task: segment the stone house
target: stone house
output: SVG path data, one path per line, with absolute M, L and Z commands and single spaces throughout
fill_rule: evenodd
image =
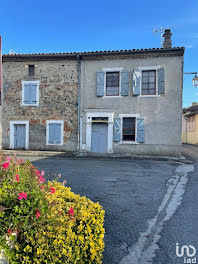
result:
M 164 48 L 135 50 L 100 52 L 91 53 L 82 55 L 81 65 L 80 114 L 80 150 L 86 152 L 125 154 L 139 154 L 179 156 L 181 152 L 182 105 L 183 71 L 183 63 L 184 47 L 172 48 L 171 38 L 171 34 L 170 30 L 165 30 L 164 37 Z
M 73 54 L 15 54 L 13 55 L 3 55 L 3 88 L 2 95 L 3 99 L 2 109 L 3 113 L 2 128 L 2 141 L 3 149 L 20 149 L 43 150 L 69 151 L 76 152 L 77 148 L 78 126 L 78 63 L 77 55 Z
M 188 107 L 183 109 L 182 122 L 182 142 L 185 143 L 194 144 L 198 144 L 198 103 L 193 103 L 192 106 Z
M 172 48 L 170 29 L 164 31 L 164 48 L 132 50 L 84 52 L 80 53 L 45 54 L 27 54 L 3 55 L 3 62 L 3 148 L 18 148 L 46 150 L 78 151 L 84 153 L 99 153 L 165 155 L 180 156 L 181 150 L 183 67 L 184 47 Z

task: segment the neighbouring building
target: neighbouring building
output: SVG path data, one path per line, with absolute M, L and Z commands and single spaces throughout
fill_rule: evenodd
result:
M 3 114 L 2 127 L 3 129 L 2 138 L 3 149 L 20 149 L 43 150 L 69 151 L 76 152 L 77 148 L 78 126 L 77 116 L 78 108 L 78 64 L 77 55 L 73 54 L 12 54 L 10 55 L 3 55 L 3 89 L 2 93 L 3 101 L 2 108 Z
M 192 106 L 183 109 L 182 124 L 182 142 L 185 143 L 194 144 L 198 144 L 198 103 L 193 103 Z
M 170 30 L 165 30 L 163 48 L 128 50 L 86 52 L 78 53 L 46 54 L 27 54 L 3 55 L 3 142 L 3 148 L 14 149 L 18 148 L 48 150 L 78 151 L 84 153 L 106 153 L 125 154 L 166 155 L 179 156 L 181 152 L 182 110 L 183 64 L 184 47 L 172 47 Z
M 182 109 L 183 67 L 183 63 L 184 47 L 172 48 L 170 30 L 165 30 L 164 37 L 164 48 L 133 50 L 110 51 L 104 52 L 93 52 L 82 56 L 81 65 L 80 119 L 80 130 L 82 131 L 80 141 L 80 147 L 83 152 L 126 154 L 139 154 L 179 156 L 181 152 Z

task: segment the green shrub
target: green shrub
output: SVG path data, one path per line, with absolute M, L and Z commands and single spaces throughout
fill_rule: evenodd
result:
M 81 197 L 71 192 L 70 188 L 64 186 L 58 182 L 50 182 L 44 183 L 44 172 L 40 172 L 34 168 L 30 162 L 23 162 L 22 160 L 12 159 L 8 157 L 6 162 L 1 162 L 0 175 L 0 246 L 4 250 L 10 264 L 25 263 L 36 263 L 40 264 L 47 263 L 53 264 L 68 263 L 102 263 L 102 253 L 104 249 L 104 230 L 103 226 L 104 218 L 104 211 L 98 203 L 94 203 L 85 197 Z

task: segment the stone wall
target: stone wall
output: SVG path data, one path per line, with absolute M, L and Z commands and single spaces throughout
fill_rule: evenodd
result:
M 54 61 L 31 61 L 25 62 L 7 61 L 3 62 L 3 104 L 2 108 L 3 114 L 2 126 L 3 130 L 3 134 L 2 141 L 4 150 L 10 148 L 10 121 L 19 121 L 17 120 L 29 121 L 29 149 L 36 150 L 50 150 L 75 151 L 77 147 L 77 120 L 78 98 L 78 76 L 77 74 L 78 62 L 74 60 L 58 60 Z M 46 120 L 64 120 L 64 144 L 51 146 L 46 145 Z M 29 81 L 40 81 L 39 92 L 39 106 L 22 106 L 22 80 Z M 35 75 L 31 78 L 28 73 L 28 65 L 32 64 L 35 64 Z

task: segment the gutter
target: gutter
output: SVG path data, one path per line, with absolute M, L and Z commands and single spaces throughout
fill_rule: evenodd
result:
M 78 63 L 78 70 L 77 68 L 78 76 L 78 131 L 77 142 L 78 140 L 77 147 L 77 152 L 79 153 L 81 149 L 81 144 L 80 139 L 81 133 L 80 118 L 81 118 L 80 115 L 80 111 L 81 95 L 81 59 L 80 55 L 77 55 Z

